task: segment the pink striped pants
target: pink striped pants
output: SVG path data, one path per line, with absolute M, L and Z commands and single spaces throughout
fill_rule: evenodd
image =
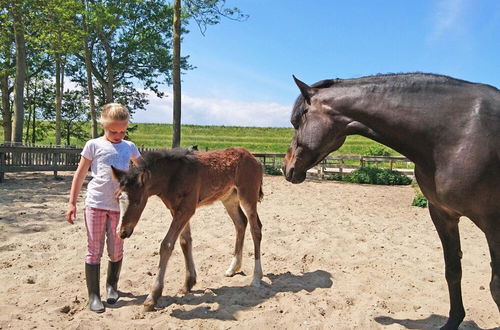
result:
M 106 210 L 89 207 L 85 207 L 85 222 L 87 231 L 88 245 L 88 251 L 84 261 L 89 264 L 99 264 L 103 253 L 105 236 L 107 236 L 106 243 L 108 252 L 109 260 L 113 262 L 120 261 L 123 257 L 123 240 L 117 235 L 116 230 L 119 221 L 120 215 L 119 211 Z

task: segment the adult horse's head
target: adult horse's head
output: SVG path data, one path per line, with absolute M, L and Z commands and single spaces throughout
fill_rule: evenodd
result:
M 118 169 L 112 166 L 113 176 L 119 181 L 120 185 L 119 189 L 117 193 L 119 199 L 120 211 L 120 221 L 116 229 L 118 234 L 122 239 L 130 237 L 134 229 L 138 222 L 146 204 L 149 196 L 147 187 L 150 176 L 148 169 L 142 169 L 132 168 L 127 172 Z
M 295 130 L 292 140 L 284 161 L 283 168 L 283 172 L 287 180 L 293 183 L 300 183 L 305 180 L 307 170 L 311 168 L 317 164 L 330 153 L 338 149 L 345 142 L 345 123 L 333 121 L 335 110 L 332 103 L 332 99 L 325 88 L 330 87 L 334 84 L 333 80 L 322 81 L 310 86 L 299 80 L 294 75 L 293 77 L 302 94 L 296 100 L 292 113 L 291 122 Z

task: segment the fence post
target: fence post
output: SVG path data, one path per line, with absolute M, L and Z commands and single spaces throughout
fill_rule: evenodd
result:
M 2 166 L 6 165 L 5 162 L 5 153 L 0 151 L 0 167 L 4 167 Z M 0 170 L 0 183 L 4 181 L 4 172 L 1 172 Z
M 54 152 L 52 155 L 53 155 L 52 163 L 55 169 L 56 167 L 57 169 L 57 155 L 58 157 L 57 153 Z M 58 171 L 56 170 L 54 170 L 54 178 L 57 178 L 58 174 Z

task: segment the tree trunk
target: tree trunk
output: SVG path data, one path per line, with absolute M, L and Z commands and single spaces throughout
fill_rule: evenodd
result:
M 31 117 L 32 112 L 30 110 L 32 102 L 32 97 L 30 97 L 29 92 L 29 88 L 31 79 L 29 77 L 26 81 L 26 97 L 27 95 L 26 102 L 26 108 L 28 112 L 28 117 L 25 123 L 26 125 L 26 131 L 24 141 L 25 144 L 28 144 L 29 140 L 30 127 Z
M 32 137 L 31 141 L 34 146 L 36 142 L 36 105 L 33 104 L 32 107 Z M 35 93 L 34 100 L 35 100 L 37 96 L 36 94 L 36 90 L 35 88 Z
M 85 34 L 84 43 L 85 60 L 86 74 L 88 93 L 90 109 L 90 114 L 92 123 L 91 132 L 92 138 L 97 138 L 98 136 L 97 117 L 95 105 L 95 98 L 93 86 L 92 71 L 92 50 L 89 45 L 89 30 L 86 13 L 89 11 L 86 0 L 82 0 L 82 4 L 84 5 L 85 9 L 85 13 L 83 16 L 83 25 Z
M 13 111 L 14 115 L 12 137 L 13 142 L 18 143 L 22 143 L 24 114 L 24 106 L 23 102 L 24 96 L 24 88 L 26 76 L 26 55 L 23 19 L 20 13 L 18 13 L 16 6 L 13 6 L 12 11 L 14 22 L 14 32 L 16 47 L 16 75 L 14 89 L 14 98 Z
M 97 125 L 97 118 L 95 106 L 95 97 L 93 88 L 91 64 L 91 53 L 87 41 L 84 42 L 85 52 L 85 62 L 87 78 L 87 83 L 88 93 L 90 108 L 90 112 L 92 123 L 92 138 L 98 138 Z
M 180 41 L 181 37 L 181 0 L 174 0 L 174 8 L 173 31 L 173 70 L 172 74 L 173 82 L 173 128 L 172 147 L 179 147 L 181 139 L 181 89 L 180 66 L 180 49 L 181 45 Z
M 61 109 L 62 103 L 61 84 L 62 62 L 60 54 L 56 54 L 55 59 L 56 68 L 55 72 L 56 76 L 55 93 L 55 109 L 56 115 L 55 122 L 56 120 L 55 131 L 55 145 L 58 146 L 61 144 Z
M 2 116 L 3 122 L 4 138 L 4 142 L 7 143 L 11 141 L 12 135 L 12 115 L 10 101 L 10 93 L 8 83 L 9 79 L 7 73 L 0 75 L 0 88 L 2 96 Z
M 107 82 L 103 85 L 103 87 L 105 94 L 105 99 L 106 103 L 110 103 L 114 101 L 113 90 L 114 79 L 113 62 L 112 52 L 111 48 L 109 44 L 109 41 L 106 35 L 102 34 L 102 39 L 106 55 L 107 69 L 108 78 Z
M 70 145 L 71 133 L 71 124 L 69 123 L 67 124 L 66 135 L 66 145 L 68 146 Z
M 38 81 L 36 77 L 35 80 L 34 86 L 35 86 L 33 95 L 32 100 L 31 110 L 32 114 L 32 122 L 31 120 L 32 128 L 31 142 L 34 146 L 36 142 L 36 112 L 37 106 L 36 104 L 38 96 Z

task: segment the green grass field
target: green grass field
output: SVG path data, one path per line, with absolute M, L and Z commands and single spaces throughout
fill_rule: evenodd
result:
M 293 128 L 287 128 L 241 127 L 231 126 L 211 126 L 183 125 L 181 131 L 181 146 L 198 145 L 199 150 L 212 150 L 224 148 L 232 146 L 241 146 L 255 153 L 285 153 L 293 135 Z M 139 123 L 137 124 L 131 124 L 130 127 L 138 127 L 129 132 L 129 139 L 133 141 L 136 145 L 146 147 L 170 147 L 172 142 L 172 124 L 155 124 Z M 344 144 L 335 154 L 363 155 L 371 147 L 381 146 L 379 144 L 366 138 L 359 136 L 349 136 Z M 36 142 L 40 145 L 44 145 L 55 144 L 54 131 L 50 131 L 45 139 Z M 72 139 L 70 144 L 78 146 L 83 146 L 86 141 Z M 0 126 L 0 143 L 3 142 L 3 128 Z M 399 154 L 390 149 L 391 155 L 397 155 Z M 90 125 L 88 125 L 88 130 L 90 133 Z

